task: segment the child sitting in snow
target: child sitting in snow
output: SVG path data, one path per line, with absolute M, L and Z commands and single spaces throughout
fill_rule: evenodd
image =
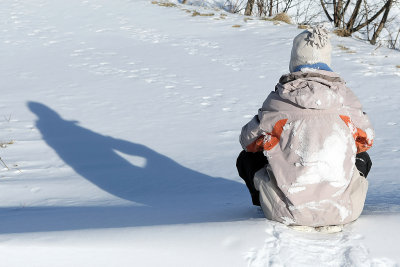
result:
M 331 70 L 331 46 L 327 30 L 322 27 L 315 27 L 296 36 L 293 42 L 289 69 L 290 73 L 282 76 L 274 91 L 270 93 L 255 117 L 241 129 L 240 142 L 244 150 L 238 157 L 237 166 L 240 176 L 244 179 L 249 190 L 254 205 L 260 205 L 267 218 L 290 225 L 301 225 L 314 227 L 345 224 L 357 219 L 363 208 L 368 185 L 366 178 L 372 163 L 366 151 L 373 145 L 373 129 L 358 99 L 339 76 Z

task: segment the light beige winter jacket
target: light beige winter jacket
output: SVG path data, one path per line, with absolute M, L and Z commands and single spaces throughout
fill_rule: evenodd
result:
M 363 208 L 368 185 L 367 180 L 359 174 L 355 166 L 355 155 L 372 147 L 374 133 L 368 118 L 362 111 L 362 106 L 357 98 L 336 73 L 322 70 L 304 70 L 282 76 L 274 91 L 270 93 L 256 116 L 242 128 L 240 139 L 242 147 L 248 152 L 264 151 L 270 164 L 256 173 L 254 182 L 256 189 L 260 191 L 260 200 L 262 208 L 267 218 L 291 225 L 319 226 L 345 224 L 358 218 Z

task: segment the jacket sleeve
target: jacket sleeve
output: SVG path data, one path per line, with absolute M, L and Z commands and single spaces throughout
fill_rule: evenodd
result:
M 269 96 L 264 102 L 263 107 L 258 110 L 258 114 L 253 117 L 252 120 L 242 127 L 242 130 L 240 136 L 240 142 L 243 149 L 249 152 L 256 152 L 266 150 L 270 150 L 278 144 L 283 130 L 283 126 L 287 123 L 287 119 L 283 118 L 279 114 L 272 106 L 274 106 L 270 104 L 280 97 L 273 92 Z
M 346 122 L 353 132 L 353 134 L 356 144 L 357 149 L 357 153 L 360 153 L 366 151 L 372 147 L 374 138 L 374 131 L 369 119 L 366 113 L 362 111 L 362 106 L 358 99 L 352 91 L 348 90 L 346 97 L 345 103 L 344 103 L 348 110 L 350 117 L 349 122 Z
M 259 115 L 255 115 L 247 124 L 243 126 L 241 131 L 240 138 L 240 143 L 243 149 L 249 152 L 253 152 L 260 151 L 260 150 L 253 151 L 249 151 L 248 147 L 260 137 L 263 136 L 264 131 L 261 127 L 260 122 Z M 261 113 L 261 109 L 259 109 L 259 113 Z

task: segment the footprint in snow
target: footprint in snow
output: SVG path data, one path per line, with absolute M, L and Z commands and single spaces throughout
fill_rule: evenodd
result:
M 240 132 L 236 130 L 226 130 L 228 131 L 224 131 L 219 134 L 222 137 L 226 137 L 230 138 L 236 136 L 238 136 Z
M 229 100 L 228 99 L 227 103 L 232 104 L 237 104 L 239 100 L 240 99 L 235 98 L 233 98 Z
M 367 249 L 362 242 L 362 236 L 353 233 L 346 230 L 342 232 L 329 234 L 325 233 L 314 233 L 299 232 L 274 222 L 269 222 L 266 231 L 267 237 L 262 248 L 249 250 L 245 255 L 249 267 L 274 266 L 326 266 L 327 262 L 331 266 L 396 266 L 390 259 L 383 259 L 371 258 Z
M 41 192 L 41 188 L 39 187 L 34 187 L 30 189 L 30 192 L 35 193 L 39 192 L 40 190 Z

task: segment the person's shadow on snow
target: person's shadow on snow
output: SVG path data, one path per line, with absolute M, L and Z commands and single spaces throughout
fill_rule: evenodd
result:
M 115 196 L 141 205 L 129 208 L 131 215 L 130 219 L 131 225 L 142 225 L 235 220 L 247 218 L 253 216 L 254 210 L 250 209 L 250 200 L 244 185 L 227 179 L 212 177 L 182 166 L 173 160 L 145 146 L 107 136 L 102 135 L 80 126 L 74 121 L 65 120 L 53 110 L 43 104 L 35 102 L 28 102 L 28 107 L 38 118 L 36 125 L 44 140 L 59 156 L 68 165 L 78 174 L 103 190 Z M 120 153 L 137 157 L 137 165 L 126 160 Z

